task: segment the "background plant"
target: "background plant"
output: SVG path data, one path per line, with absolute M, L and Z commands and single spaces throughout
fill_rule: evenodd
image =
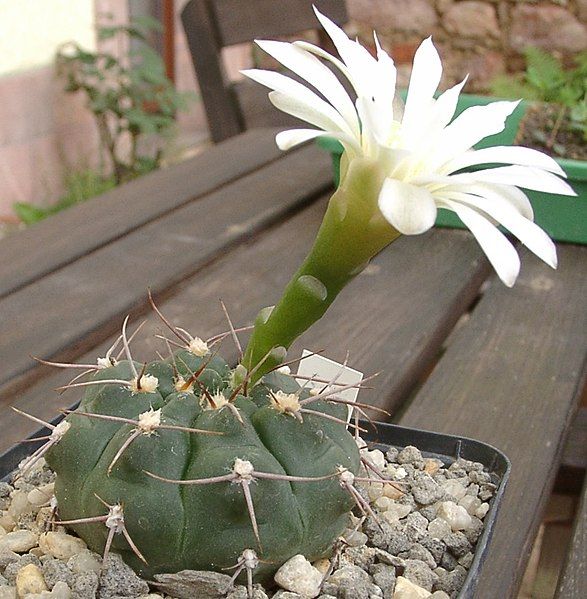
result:
M 24 202 L 14 203 L 13 208 L 16 214 L 24 224 L 31 225 L 74 205 L 101 194 L 115 187 L 116 183 L 113 176 L 105 177 L 95 170 L 87 168 L 80 170 L 76 170 L 66 174 L 64 182 L 65 191 L 56 203 L 46 207 Z
M 533 131 L 532 133 L 538 142 L 557 153 L 564 153 L 564 147 L 559 147 L 556 141 L 557 133 L 566 131 L 577 134 L 583 141 L 587 142 L 587 51 L 577 54 L 571 67 L 566 69 L 560 59 L 540 48 L 530 47 L 525 50 L 526 69 L 523 73 L 499 77 L 492 83 L 492 91 L 495 95 L 511 98 L 522 98 L 532 101 L 545 102 L 557 105 L 558 109 L 547 131 Z
M 128 42 L 131 47 L 127 61 L 105 51 L 90 52 L 74 42 L 68 42 L 59 49 L 56 57 L 57 73 L 66 80 L 65 90 L 70 93 L 83 92 L 97 125 L 101 146 L 108 158 L 116 185 L 160 166 L 162 155 L 161 146 L 150 151 L 143 150 L 143 140 L 148 136 L 168 137 L 172 131 L 177 111 L 185 109 L 194 95 L 188 92 L 178 92 L 166 75 L 165 66 L 159 54 L 147 44 L 147 36 L 150 31 L 160 29 L 160 24 L 154 19 L 142 17 L 134 19 L 129 25 L 114 25 L 99 27 L 98 34 L 99 40 L 118 39 L 120 43 Z

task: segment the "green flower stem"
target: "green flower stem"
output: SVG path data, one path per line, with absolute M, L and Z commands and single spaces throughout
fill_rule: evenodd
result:
M 257 367 L 251 379 L 253 384 L 267 372 L 283 361 L 287 350 L 294 340 L 321 318 L 341 290 L 366 267 L 370 259 L 401 235 L 382 216 L 376 203 L 384 176 L 380 168 L 375 162 L 362 159 L 353 160 L 341 185 L 331 198 L 318 234 L 309 255 L 287 285 L 279 302 L 274 308 L 264 308 L 257 317 L 253 332 L 241 363 L 250 371 Z

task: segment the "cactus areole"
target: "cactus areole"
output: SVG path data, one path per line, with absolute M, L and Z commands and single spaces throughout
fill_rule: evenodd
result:
M 259 579 L 269 574 L 294 555 L 301 553 L 314 560 L 329 553 L 333 542 L 345 527 L 354 500 L 339 479 L 342 471 L 358 472 L 359 458 L 356 442 L 346 428 L 347 407 L 310 396 L 291 376 L 276 372 L 267 375 L 246 395 L 230 387 L 230 367 L 219 357 L 199 356 L 181 348 L 167 361 L 153 362 L 145 367 L 141 377 L 153 384 L 141 390 L 131 385 L 142 365 L 122 361 L 96 371 L 77 411 L 67 415 L 68 431 L 46 453 L 48 463 L 57 474 L 55 490 L 60 517 L 95 551 L 103 554 L 107 545 L 143 576 L 186 569 L 221 571 L 235 566 L 245 550 L 253 549 L 260 560 L 254 574 Z M 128 384 L 98 381 L 128 380 Z

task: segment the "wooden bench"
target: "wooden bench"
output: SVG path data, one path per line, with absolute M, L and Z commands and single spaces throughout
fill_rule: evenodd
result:
M 244 132 L 172 168 L 150 174 L 0 242 L 0 453 L 37 428 L 8 408 L 12 405 L 48 420 L 78 397 L 73 391 L 60 395 L 51 391 L 68 380 L 71 374 L 35 363 L 28 355 L 67 361 L 93 361 L 110 345 L 126 314 L 147 322 L 134 347 L 137 359 L 149 359 L 163 349 L 154 337 L 161 324 L 148 308 L 147 287 L 168 317 L 204 338 L 226 328 L 218 299 L 222 298 L 236 323 L 249 324 L 260 307 L 273 303 L 308 249 L 318 227 L 332 186 L 329 157 L 311 144 L 283 155 L 275 149 L 272 129 Z M 421 237 L 403 237 L 374 259 L 371 265 L 343 292 L 326 317 L 291 349 L 294 358 L 302 348 L 323 349 L 331 358 L 342 361 L 348 348 L 352 365 L 368 373 L 382 371 L 374 391 L 361 391 L 362 399 L 387 408 L 401 424 L 478 438 L 503 449 L 513 462 L 512 474 L 478 592 L 480 599 L 515 597 L 560 463 L 584 383 L 587 348 L 586 278 L 587 247 L 559 244 L 560 268 L 555 272 L 526 252 L 519 282 L 509 291 L 498 281 L 472 236 L 463 230 L 435 230 Z M 577 528 L 574 556 L 585 550 L 584 528 Z M 222 351 L 234 362 L 237 352 L 227 343 Z
M 317 22 L 312 9 L 313 3 L 339 25 L 346 23 L 348 19 L 345 2 L 338 0 L 249 0 L 189 0 L 182 11 L 182 20 L 206 113 L 211 139 L 218 142 L 251 128 L 297 124 L 301 122 L 276 110 L 268 101 L 266 90 L 248 79 L 232 82 L 225 73 L 221 49 L 257 39 L 269 39 L 296 34 L 305 30 L 317 30 Z M 333 45 L 321 29 L 316 35 L 321 46 L 330 49 Z

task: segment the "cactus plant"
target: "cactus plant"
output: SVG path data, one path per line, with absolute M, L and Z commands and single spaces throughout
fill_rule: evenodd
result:
M 84 368 L 91 377 L 67 386 L 86 390 L 79 408 L 51 430 L 46 443 L 22 467 L 26 469 L 44 454 L 57 475 L 55 490 L 61 523 L 70 526 L 96 551 L 118 550 L 131 565 L 146 576 L 165 571 L 234 568 L 235 578 L 246 569 L 250 595 L 253 574 L 261 579 L 298 552 L 311 559 L 327 554 L 345 525 L 351 507 L 370 513 L 369 504 L 355 487 L 356 482 L 386 479 L 359 454 L 356 440 L 347 429 L 348 404 L 339 395 L 346 388 L 335 379 L 319 381 L 323 390 L 298 385 L 284 370 L 287 350 L 294 340 L 321 317 L 339 293 L 380 250 L 403 234 L 419 234 L 432 227 L 438 209 L 454 210 L 474 233 L 505 284 L 512 286 L 519 270 L 518 253 L 494 225 L 500 221 L 553 268 L 557 254 L 550 238 L 533 223 L 528 199 L 515 185 L 573 195 L 573 191 L 555 174 L 564 175 L 554 160 L 528 148 L 470 149 L 479 139 L 500 131 L 517 103 L 500 102 L 469 109 L 451 123 L 462 83 L 433 99 L 441 73 L 440 59 L 430 39 L 423 42 L 416 54 L 404 115 L 394 115 L 395 73 L 393 62 L 376 41 L 377 59 L 317 11 L 318 17 L 339 50 L 342 61 L 307 43 L 262 42 L 261 47 L 321 92 L 323 97 L 280 74 L 250 70 L 246 74 L 273 89 L 269 96 L 276 106 L 321 128 L 281 132 L 276 141 L 284 149 L 324 134 L 335 135 L 344 145 L 341 184 L 331 199 L 313 248 L 275 307 L 261 309 L 244 353 L 231 320 L 229 331 L 205 341 L 170 323 L 153 303 L 156 312 L 177 340 L 168 338 L 169 358 L 142 365 L 133 360 L 124 322 L 119 340 L 96 365 L 54 365 Z M 233 337 L 241 356 L 232 370 L 214 348 L 225 337 Z M 358 97 L 354 103 L 334 75 L 315 56 L 328 60 L 349 79 Z M 462 173 L 461 168 L 505 160 L 514 165 Z M 356 403 L 352 409 L 361 413 L 365 405 Z M 113 354 L 120 342 L 123 348 L 117 358 Z M 361 460 L 368 472 L 360 472 Z
M 132 361 L 124 323 L 121 339 L 128 357 L 118 362 L 110 353 L 98 363 L 91 380 L 69 385 L 86 388 L 80 407 L 53 431 L 58 439 L 45 454 L 49 465 L 57 473 L 56 492 L 60 519 L 86 541 L 91 549 L 106 554 L 112 549 L 122 554 L 125 560 L 144 576 L 187 569 L 226 569 L 235 565 L 246 550 L 254 551 L 260 560 L 254 575 L 261 578 L 299 552 L 314 559 L 326 555 L 346 525 L 350 508 L 363 501 L 351 484 L 360 462 L 357 444 L 346 428 L 347 406 L 336 401 L 330 388 L 316 395 L 301 387 L 291 375 L 276 370 L 264 376 L 261 383 L 249 389 L 247 377 L 237 384 L 227 363 L 202 340 L 186 337 L 185 330 L 172 327 L 183 345 L 167 358 L 144 365 Z

